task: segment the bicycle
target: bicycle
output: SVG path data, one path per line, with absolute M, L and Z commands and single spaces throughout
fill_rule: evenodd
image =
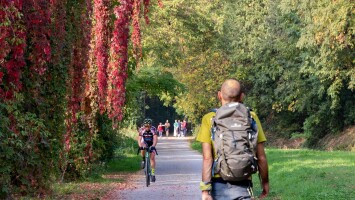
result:
M 152 151 L 150 146 L 148 147 L 138 148 L 138 153 L 136 154 L 139 154 L 139 151 L 144 150 L 145 150 L 145 164 L 144 168 L 146 183 L 147 188 L 150 184 L 151 178 L 151 172 L 150 157 L 151 151 Z M 157 151 L 155 148 L 154 150 L 156 154 L 157 155 L 158 155 Z

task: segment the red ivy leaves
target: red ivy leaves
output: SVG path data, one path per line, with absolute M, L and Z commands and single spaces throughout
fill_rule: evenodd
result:
M 148 17 L 150 2 L 150 0 L 143 0 L 144 6 L 144 17 L 147 24 L 151 23 L 150 22 L 149 18 Z M 158 4 L 160 8 L 163 8 L 163 4 L 161 0 L 158 0 Z
M 94 0 L 93 14 L 96 21 L 94 27 L 95 42 L 94 53 L 96 61 L 96 64 L 98 68 L 97 76 L 98 82 L 98 86 L 99 92 L 98 90 L 99 104 L 100 111 L 102 114 L 105 110 L 106 104 L 107 82 L 107 75 L 108 53 L 107 48 L 108 50 L 108 10 L 107 6 L 108 2 L 107 0 Z
M 87 74 L 86 68 L 89 57 L 91 34 L 92 25 L 90 19 L 92 12 L 92 4 L 91 0 L 86 0 L 84 4 L 86 8 L 79 20 L 74 22 L 80 27 L 80 40 L 75 41 L 73 49 L 72 58 L 71 64 L 69 70 L 69 83 L 68 106 L 67 127 L 67 131 L 64 137 L 64 146 L 65 154 L 68 154 L 70 150 L 70 145 L 72 141 L 73 134 L 72 132 L 77 122 L 77 118 L 76 114 L 79 112 L 82 105 L 84 92 L 85 88 L 85 78 L 84 78 Z M 91 140 L 89 143 L 91 144 Z
M 47 64 L 51 58 L 51 48 L 49 39 L 51 34 L 50 27 L 51 19 L 51 15 L 50 2 L 47 0 L 38 0 L 34 1 L 30 0 L 26 0 L 24 3 L 24 11 L 28 37 L 30 38 L 30 53 L 28 58 L 32 65 L 31 69 L 40 75 L 44 74 L 47 68 Z
M 144 0 L 144 17 L 147 24 L 149 24 L 150 21 L 149 20 L 148 16 L 149 10 L 150 0 Z
M 158 0 L 158 4 L 160 8 L 163 8 L 163 4 L 161 0 Z
M 114 23 L 114 27 L 110 47 L 110 61 L 108 67 L 108 76 L 109 80 L 108 95 L 108 114 L 110 118 L 114 121 L 118 120 L 119 122 L 123 116 L 123 108 L 125 100 L 125 83 L 127 76 L 127 71 L 128 51 L 127 53 L 129 34 L 129 28 L 132 10 L 132 6 L 133 2 L 130 0 L 121 0 L 119 6 L 114 7 L 114 14 L 116 15 L 116 19 Z
M 69 113 L 68 113 L 67 132 L 64 136 L 65 144 L 65 149 L 68 153 L 70 149 L 70 144 L 72 133 L 71 135 L 72 131 L 73 125 L 77 123 L 77 119 L 76 115 L 80 109 L 80 103 L 82 100 L 82 88 L 81 86 L 83 82 L 82 80 L 83 74 L 84 63 L 81 63 L 82 59 L 76 59 L 81 57 L 80 46 L 75 47 L 73 51 L 72 62 L 71 67 L 69 71 L 70 81 L 70 93 L 68 101 L 68 107 Z
M 10 46 L 7 40 L 6 40 L 9 36 L 10 38 L 10 25 L 5 25 L 7 21 L 8 21 L 13 17 L 11 12 L 9 12 L 10 8 L 11 5 L 8 5 L 9 3 L 1 1 L 0 8 L 0 52 L 0 64 L 4 63 L 5 62 L 4 60 L 5 58 L 8 54 L 10 50 Z
M 51 37 L 53 38 L 52 42 L 52 53 L 51 62 L 55 65 L 59 64 L 61 60 L 64 55 L 64 49 L 66 32 L 65 28 L 66 22 L 67 24 L 66 18 L 66 14 L 67 14 L 65 9 L 66 3 L 67 0 L 51 0 L 52 25 L 52 32 Z
M 139 0 L 134 0 L 133 17 L 132 15 L 133 21 L 133 26 L 132 39 L 133 45 L 134 55 L 136 59 L 137 65 L 139 64 L 139 60 L 141 57 L 142 52 L 141 43 L 141 36 L 139 19 L 140 19 L 141 1 Z M 149 2 L 149 0 L 148 0 L 148 4 Z M 146 3 L 146 2 L 147 1 L 143 2 Z
M 25 67 L 24 53 L 26 36 L 24 28 L 21 17 L 22 5 L 22 0 L 9 0 L 7 1 L 0 1 L 0 68 L 1 72 L 0 83 L 5 86 L 0 88 L 0 98 L 8 100 L 12 99 L 14 92 L 18 92 L 22 87 L 20 80 L 21 72 L 21 68 Z M 5 79 L 7 81 L 2 81 Z
M 120 5 L 114 8 L 114 13 L 116 16 L 116 20 L 114 23 L 114 29 L 112 35 L 110 46 L 110 61 L 108 67 L 108 94 L 107 98 L 108 106 L 108 114 L 111 119 L 120 121 L 123 116 L 123 108 L 125 100 L 125 85 L 127 77 L 127 68 L 128 54 L 127 50 L 128 46 L 130 20 L 132 20 L 133 29 L 131 39 L 132 39 L 134 55 L 136 60 L 137 66 L 142 55 L 141 38 L 140 24 L 141 0 L 120 0 Z M 150 0 L 143 0 L 144 6 L 144 16 L 147 24 L 149 20 L 148 16 Z M 159 7 L 163 7 L 161 0 L 158 0 Z

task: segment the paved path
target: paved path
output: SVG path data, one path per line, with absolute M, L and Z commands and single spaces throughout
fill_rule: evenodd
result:
M 187 138 L 163 138 L 159 139 L 159 140 L 157 147 L 158 155 L 156 159 L 157 164 L 156 169 L 156 182 L 147 187 L 145 186 L 144 171 L 142 170 L 136 175 L 134 176 L 132 181 L 136 184 L 136 188 L 123 190 L 115 192 L 111 197 L 114 199 L 137 200 L 145 199 L 156 200 L 154 199 L 163 200 L 196 200 L 201 199 L 201 193 L 199 189 L 199 183 L 201 179 L 202 155 L 191 149 Z

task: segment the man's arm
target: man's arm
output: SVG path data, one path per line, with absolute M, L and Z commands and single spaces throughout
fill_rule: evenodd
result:
M 206 183 L 211 181 L 212 175 L 213 158 L 212 151 L 212 145 L 209 143 L 204 143 L 203 141 L 202 146 L 203 159 L 202 174 L 202 181 Z M 212 199 L 210 195 L 209 196 L 209 191 L 205 190 L 203 191 L 202 192 L 202 199 Z
M 141 147 L 142 136 L 139 132 L 139 134 L 137 138 L 138 146 Z
M 269 186 L 268 169 L 268 165 L 266 156 L 264 148 L 264 142 L 262 142 L 257 144 L 257 156 L 258 160 L 259 172 L 261 177 L 262 187 L 263 190 L 260 196 L 261 199 L 266 197 L 268 195 L 269 191 Z

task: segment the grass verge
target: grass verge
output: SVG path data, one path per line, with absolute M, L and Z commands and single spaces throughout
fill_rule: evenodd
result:
M 318 151 L 305 149 L 297 150 L 269 149 L 267 147 L 266 152 L 269 166 L 270 188 L 270 193 L 267 199 L 278 200 L 311 200 L 315 199 L 320 200 L 343 200 L 354 199 L 355 195 L 355 176 L 354 172 L 355 168 L 355 152 L 341 151 Z M 260 185 L 258 176 L 254 175 L 254 192 L 256 196 L 261 193 Z M 193 141 L 190 146 L 196 150 L 201 152 L 201 146 L 199 142 Z
M 127 177 L 127 174 L 140 170 L 140 163 L 141 159 L 140 155 L 137 155 L 137 142 L 135 138 L 137 132 L 130 130 L 124 130 L 124 134 L 120 135 L 120 138 L 118 146 L 115 152 L 115 157 L 110 161 L 97 169 L 88 177 L 85 180 L 67 183 L 60 183 L 54 184 L 53 189 L 53 193 L 47 199 L 102 199 L 110 191 L 116 190 L 120 188 L 125 188 L 130 187 L 124 182 Z

